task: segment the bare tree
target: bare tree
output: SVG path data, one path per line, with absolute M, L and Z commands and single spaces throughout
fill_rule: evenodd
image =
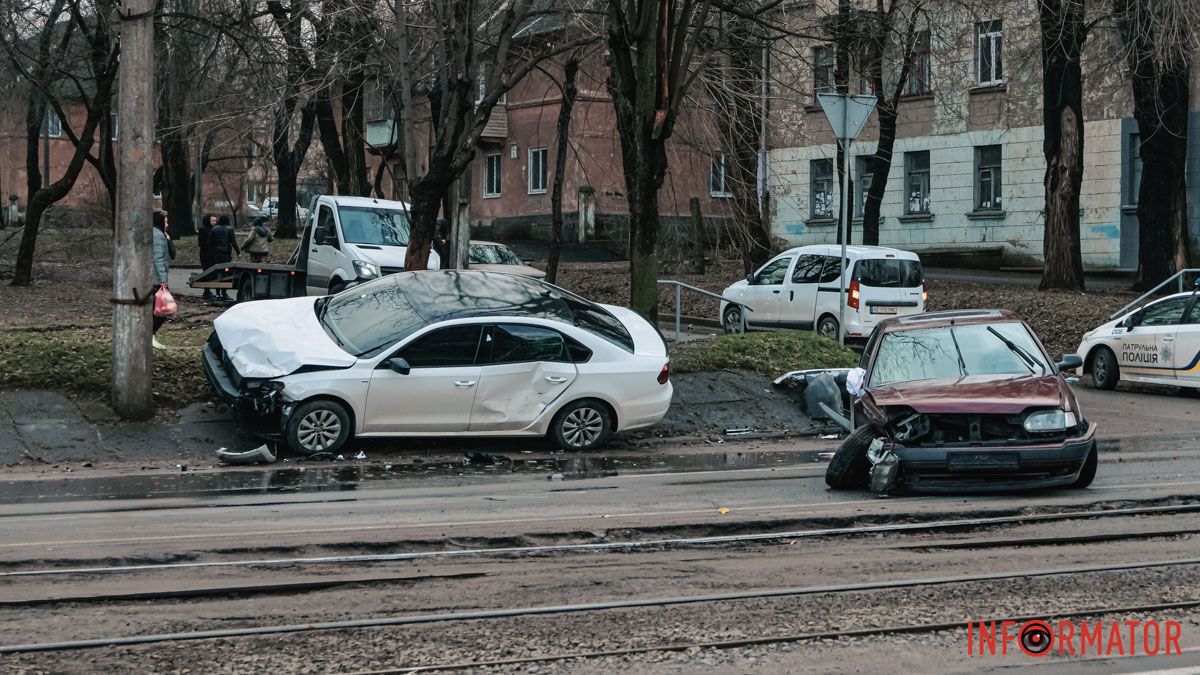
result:
M 544 11 L 534 13 L 532 0 L 477 2 L 470 0 L 433 0 L 420 18 L 431 27 L 423 31 L 429 46 L 422 76 L 409 78 L 428 98 L 432 130 L 425 173 L 407 177 L 411 230 L 405 266 L 412 270 L 426 267 L 436 231 L 438 213 L 452 185 L 461 177 L 475 156 L 480 138 L 500 98 L 544 60 L 594 42 L 595 36 L 577 24 L 566 21 L 576 14 L 566 1 Z M 560 18 L 567 26 L 556 32 L 558 39 L 550 40 L 535 31 L 534 18 Z
M 310 93 L 305 101 L 304 85 L 314 77 L 315 67 L 303 45 L 302 37 L 304 4 L 298 1 L 286 8 L 277 0 L 269 0 L 267 6 L 277 29 L 283 36 L 284 61 L 282 95 L 273 112 L 271 150 L 277 176 L 278 220 L 276 235 L 285 238 L 295 237 L 297 233 L 296 217 L 299 175 L 313 138 L 318 103 Z M 294 119 L 298 108 L 301 112 L 298 128 Z M 296 129 L 296 143 L 291 143 L 291 133 Z
M 631 309 L 652 320 L 657 317 L 658 236 L 659 232 L 659 193 L 663 185 L 667 168 L 666 144 L 673 131 L 685 93 L 698 71 L 697 54 L 711 10 L 711 0 L 681 0 L 674 2 L 647 0 L 607 0 L 608 88 L 613 101 L 621 150 L 628 207 L 631 284 Z
M 1043 97 L 1044 153 L 1046 158 L 1045 189 L 1044 264 L 1040 289 L 1084 290 L 1084 283 L 1080 236 L 1080 195 L 1084 165 L 1084 120 L 1083 113 L 1082 50 L 1088 34 L 1084 0 L 1039 0 L 1039 10 L 1043 72 Z
M 12 286 L 28 286 L 32 281 L 37 236 L 47 209 L 69 193 L 89 160 L 98 130 L 110 115 L 112 94 L 116 76 L 118 48 L 110 31 L 110 23 L 116 8 L 106 0 L 96 0 L 86 13 L 77 0 L 55 0 L 48 6 L 38 4 L 16 9 L 6 20 L 0 41 L 12 65 L 28 83 L 26 91 L 26 127 L 27 216 L 16 259 Z M 48 116 L 51 112 L 58 118 L 63 133 L 73 146 L 73 152 L 62 175 L 51 183 L 49 176 L 43 177 L 39 164 L 41 135 L 48 132 Z M 83 102 L 86 113 L 82 127 L 76 130 L 72 125 L 67 106 L 74 101 Z
M 1135 290 L 1148 290 L 1177 270 L 1187 266 L 1188 251 L 1186 167 L 1191 70 L 1191 60 L 1195 52 L 1197 4 L 1191 0 L 1163 0 L 1159 2 L 1145 2 L 1141 0 L 1113 0 L 1113 10 L 1127 61 L 1133 96 L 1135 118 L 1138 124 L 1143 172 L 1138 196 L 1139 254 Z
M 562 244 L 563 216 L 563 188 L 568 149 L 570 139 L 569 132 L 575 100 L 578 92 L 577 79 L 580 62 L 577 54 L 573 54 L 566 61 L 563 68 L 562 95 L 556 129 L 556 151 L 551 199 L 552 214 L 551 233 L 546 274 L 547 282 L 556 283 Z

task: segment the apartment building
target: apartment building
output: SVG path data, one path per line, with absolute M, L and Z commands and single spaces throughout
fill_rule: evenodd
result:
M 882 207 L 879 244 L 963 257 L 990 257 L 1007 266 L 1040 266 L 1042 258 L 1045 161 L 1043 151 L 1041 56 L 1035 1 L 1014 0 L 992 4 L 983 16 L 950 2 L 930 9 L 919 25 L 911 76 L 901 99 L 896 143 Z M 792 245 L 836 241 L 840 202 L 835 141 L 814 95 L 833 88 L 835 49 L 827 43 L 791 41 L 773 55 L 773 76 L 783 91 L 772 99 L 770 169 L 774 234 Z M 1081 242 L 1084 266 L 1093 269 L 1136 269 L 1138 241 L 1137 198 L 1140 169 L 1137 128 L 1123 65 L 1112 46 L 1110 36 L 1098 30 L 1085 49 L 1085 168 L 1081 198 Z M 851 147 L 851 171 L 854 187 L 852 241 L 860 241 L 863 194 L 873 179 L 863 158 L 876 152 L 878 121 L 875 115 Z M 1188 203 L 1200 202 L 1200 164 L 1189 158 Z M 811 2 L 792 10 L 791 21 L 811 21 L 820 6 Z M 853 68 L 850 83 L 853 94 L 869 88 Z M 1192 206 L 1190 214 L 1193 243 L 1200 232 L 1200 216 Z

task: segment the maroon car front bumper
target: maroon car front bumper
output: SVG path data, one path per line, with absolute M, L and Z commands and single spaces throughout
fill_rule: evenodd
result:
M 1091 422 L 1085 434 L 1045 443 L 1018 445 L 960 445 L 907 447 L 895 442 L 890 447 L 901 460 L 900 485 L 912 491 L 928 492 L 1001 491 L 1027 490 L 1071 485 L 1075 482 L 1088 456 L 1096 446 L 1095 436 L 1097 425 Z

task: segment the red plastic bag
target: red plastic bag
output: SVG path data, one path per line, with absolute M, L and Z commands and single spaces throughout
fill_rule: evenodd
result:
M 177 304 L 175 299 L 169 290 L 167 284 L 163 283 L 155 294 L 154 309 L 154 316 L 164 318 L 174 318 L 177 313 Z

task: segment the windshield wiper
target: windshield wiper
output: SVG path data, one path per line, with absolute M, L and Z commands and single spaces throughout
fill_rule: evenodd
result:
M 1035 372 L 1033 366 L 1038 364 L 1039 370 L 1043 375 L 1045 372 L 1044 368 L 1040 363 L 1036 361 L 1023 349 L 1008 338 L 1003 335 L 992 326 L 988 326 L 987 330 L 999 339 L 1014 353 L 1020 358 L 1023 364 L 1029 370 L 1031 374 Z
M 957 362 L 960 372 L 960 377 L 967 377 L 967 371 L 960 347 L 956 337 L 954 328 L 952 327 L 949 331 L 956 350 Z

